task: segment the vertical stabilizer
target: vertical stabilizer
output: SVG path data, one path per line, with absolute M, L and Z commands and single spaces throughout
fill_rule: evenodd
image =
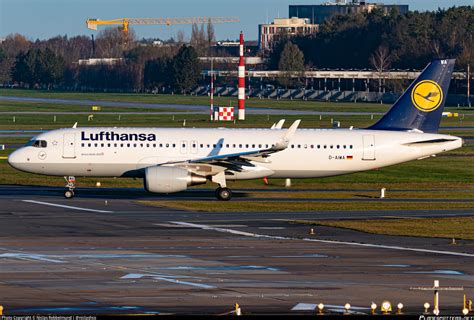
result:
M 429 133 L 436 133 L 438 130 L 447 95 L 452 74 L 455 62 L 455 59 L 438 59 L 432 61 L 421 73 L 418 77 L 408 88 L 385 115 L 375 124 L 368 128 L 376 130 L 418 130 Z

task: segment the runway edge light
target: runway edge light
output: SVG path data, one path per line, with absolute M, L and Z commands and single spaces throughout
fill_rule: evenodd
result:
M 429 313 L 430 304 L 427 302 L 425 302 L 424 305 L 424 310 L 425 308 L 424 312 L 425 314 Z
M 344 306 L 345 312 L 348 314 L 350 311 L 351 305 L 348 303 L 347 302 Z
M 377 308 L 377 304 L 374 302 L 372 302 L 370 307 L 371 309 L 371 313 L 374 314 L 375 314 Z
M 319 303 L 317 307 L 318 309 L 318 313 L 320 314 L 324 314 L 324 307 L 325 307 L 323 303 Z
M 392 310 L 392 306 L 390 302 L 391 301 L 384 300 L 386 301 L 383 301 L 381 305 L 381 309 L 382 313 L 387 314 L 391 312 Z
M 235 303 L 234 306 L 234 311 L 236 316 L 241 316 L 242 314 L 240 306 L 238 303 Z
M 404 307 L 403 303 L 399 302 L 401 303 L 398 303 L 397 308 L 397 314 L 402 314 L 403 307 Z

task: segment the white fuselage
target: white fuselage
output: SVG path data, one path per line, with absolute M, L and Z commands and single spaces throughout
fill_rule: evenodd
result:
M 35 140 L 47 141 L 45 146 L 25 146 L 12 153 L 9 158 L 9 163 L 19 170 L 47 175 L 68 176 L 119 177 L 123 176 L 138 177 L 143 176 L 143 168 L 178 161 L 187 161 L 220 154 L 230 154 L 268 148 L 278 140 L 282 134 L 283 130 L 259 129 L 250 129 L 146 128 L 108 128 L 75 128 L 54 130 L 38 135 Z M 245 166 L 240 170 L 228 170 L 227 178 L 231 180 L 248 179 L 267 177 L 290 178 L 307 178 L 331 176 L 379 168 L 422 158 L 461 147 L 463 139 L 447 135 L 392 131 L 349 129 L 298 129 L 285 150 L 269 155 L 266 162 L 252 160 L 250 166 Z

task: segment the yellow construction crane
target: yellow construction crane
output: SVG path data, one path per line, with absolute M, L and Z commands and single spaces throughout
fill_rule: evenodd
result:
M 97 30 L 98 25 L 121 25 L 124 32 L 128 32 L 129 25 L 167 25 L 167 26 L 179 24 L 200 24 L 209 22 L 214 23 L 240 22 L 239 18 L 235 17 L 189 17 L 187 18 L 124 18 L 108 20 L 92 19 L 87 19 L 86 24 L 88 28 L 93 30 Z

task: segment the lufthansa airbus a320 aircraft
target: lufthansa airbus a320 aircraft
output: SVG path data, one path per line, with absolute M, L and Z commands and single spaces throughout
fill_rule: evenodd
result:
M 367 129 L 298 129 L 300 120 L 295 121 L 288 129 L 281 129 L 280 125 L 267 129 L 247 129 L 153 128 L 73 128 L 54 130 L 36 136 L 23 147 L 12 153 L 7 160 L 12 167 L 23 171 L 47 175 L 64 176 L 67 182 L 65 198 L 74 197 L 75 176 L 112 177 L 143 177 L 146 191 L 158 193 L 170 193 L 182 191 L 193 185 L 205 184 L 208 180 L 217 184 L 216 197 L 221 200 L 229 200 L 233 194 L 226 184 L 226 180 L 254 179 L 267 177 L 278 178 L 309 178 L 333 176 L 369 170 L 424 158 L 461 147 L 463 142 L 460 137 L 437 134 L 455 61 L 451 60 L 433 60 L 379 121 Z

